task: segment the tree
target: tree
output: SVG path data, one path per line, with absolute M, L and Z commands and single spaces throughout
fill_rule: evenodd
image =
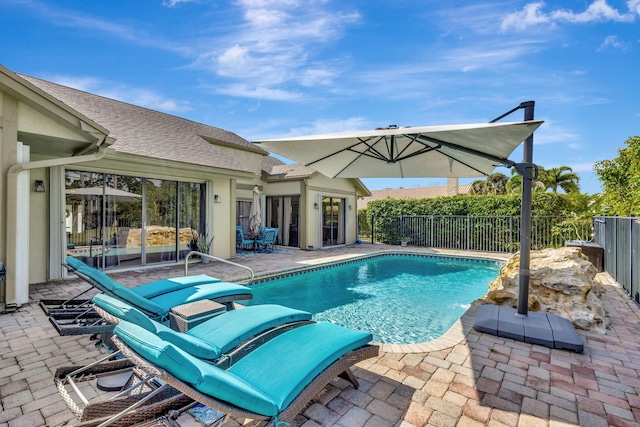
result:
M 477 180 L 472 183 L 472 187 L 476 195 L 484 195 L 488 194 L 495 195 L 502 195 L 507 194 L 506 185 L 508 181 L 506 175 L 497 172 L 487 176 L 486 180 Z
M 602 183 L 603 190 L 600 202 L 603 209 L 602 213 L 610 215 L 624 215 L 639 214 L 640 208 L 640 136 L 632 136 L 625 141 L 626 148 L 618 148 L 618 157 L 612 160 L 602 160 L 595 163 L 594 169 L 599 179 Z
M 507 182 L 505 186 L 506 190 L 508 194 L 520 194 L 521 190 L 522 180 L 522 176 L 517 172 L 515 168 L 511 168 L 511 176 Z M 538 180 L 534 180 L 532 183 L 532 188 L 534 192 L 542 192 L 546 191 L 546 186 L 542 181 Z M 543 167 L 538 167 L 539 175 L 543 173 L 544 169 Z
M 562 166 L 546 169 L 540 168 L 539 175 L 540 181 L 542 181 L 547 189 L 551 189 L 556 194 L 559 187 L 567 194 L 575 192 L 579 192 L 579 176 L 575 173 L 572 170 L 569 166 Z

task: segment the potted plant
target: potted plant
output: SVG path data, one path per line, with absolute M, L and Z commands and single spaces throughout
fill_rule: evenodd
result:
M 207 237 L 209 231 L 205 231 L 205 233 L 199 233 L 194 229 L 192 229 L 192 238 L 190 244 L 191 249 L 200 252 L 204 254 L 209 254 L 214 240 L 214 235 L 209 240 Z M 207 257 L 201 257 L 201 263 L 207 263 L 211 260 Z
M 412 239 L 408 237 L 403 237 L 401 238 L 400 239 L 400 245 L 404 247 L 406 247 L 408 242 Z

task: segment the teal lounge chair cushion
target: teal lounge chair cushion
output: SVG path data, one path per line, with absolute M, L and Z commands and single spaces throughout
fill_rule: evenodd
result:
M 177 378 L 188 383 L 197 390 L 219 400 L 227 402 L 249 411 L 268 416 L 275 416 L 278 412 L 278 407 L 269 397 L 252 386 L 241 378 L 189 355 L 172 344 L 165 341 L 153 334 L 129 322 L 121 322 L 114 330 L 114 334 L 142 357 L 151 363 L 165 370 Z
M 76 258 L 69 256 L 66 259 L 66 264 L 76 270 L 80 269 L 82 267 L 89 267 L 87 264 Z
M 206 299 L 212 299 L 225 296 L 246 294 L 244 295 L 251 295 L 251 289 L 245 286 L 227 282 L 218 282 L 198 285 L 181 289 L 149 299 L 154 303 L 164 308 L 166 313 L 173 307 L 180 304 L 185 304 Z
M 132 290 L 145 298 L 152 298 L 163 294 L 181 289 L 203 284 L 219 282 L 222 280 L 203 274 L 199 275 L 193 276 L 186 276 L 161 280 L 138 286 Z
M 311 320 L 311 313 L 278 305 L 265 304 L 263 305 L 249 306 L 245 308 L 229 311 L 219 316 L 213 318 L 189 330 L 188 334 L 219 347 L 222 354 L 227 352 L 249 338 L 276 326 L 291 322 Z
M 129 322 L 123 321 L 116 326 L 113 333 L 118 337 L 143 358 L 153 364 L 168 371 L 177 378 L 188 383 L 198 383 L 201 379 L 201 373 L 197 366 L 193 364 L 188 355 L 183 352 L 173 345 L 161 339 L 157 336 L 141 327 Z
M 99 284 L 105 289 L 132 305 L 140 308 L 158 316 L 166 314 L 171 307 L 165 308 L 151 300 L 145 298 L 137 294 L 125 286 L 113 281 L 110 277 L 100 270 L 88 267 L 77 270 L 81 273 L 87 276 Z
M 350 351 L 366 345 L 372 338 L 372 334 L 349 329 L 326 322 L 321 322 L 297 328 L 276 337 L 259 347 L 230 367 L 228 372 L 240 377 L 273 399 L 281 410 L 288 406 L 303 389 L 321 372 L 343 355 Z M 283 358 L 275 355 L 288 355 L 283 366 Z
M 107 312 L 120 319 L 137 325 L 184 350 L 186 352 L 196 357 L 213 361 L 219 358 L 222 350 L 214 345 L 185 333 L 181 333 L 173 330 L 162 324 L 149 318 L 143 313 L 135 308 L 115 298 L 102 294 L 98 294 L 92 299 L 92 303 L 101 308 Z

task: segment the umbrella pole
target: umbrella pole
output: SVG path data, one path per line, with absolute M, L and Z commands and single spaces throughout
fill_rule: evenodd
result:
M 530 168 L 522 174 L 521 224 L 519 283 L 517 315 L 523 317 L 528 317 L 528 303 L 530 270 L 530 262 L 532 207 L 532 188 L 533 180 L 536 174 L 535 168 Z M 533 134 L 525 140 L 523 151 L 523 165 L 533 165 Z M 534 119 L 534 101 L 530 101 L 520 104 L 524 109 L 524 120 L 529 121 Z

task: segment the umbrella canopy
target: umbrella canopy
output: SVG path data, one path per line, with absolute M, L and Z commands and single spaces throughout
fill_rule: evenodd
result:
M 253 195 L 250 212 L 250 229 L 252 233 L 258 233 L 262 224 L 261 217 L 260 192 L 258 186 L 254 186 L 253 191 Z
M 140 200 L 142 196 L 122 190 L 107 187 L 105 188 L 101 187 L 74 188 L 66 190 L 67 198 L 79 200 L 90 198 L 96 198 L 101 197 L 104 195 L 113 199 L 117 202 L 128 202 Z
M 498 165 L 515 166 L 508 157 L 518 145 L 528 137 L 541 125 L 543 121 L 528 121 L 505 123 L 489 123 L 416 127 L 392 127 L 366 131 L 360 131 L 267 140 L 252 141 L 268 150 L 299 162 L 332 178 L 405 177 L 447 177 L 470 178 L 490 175 Z

